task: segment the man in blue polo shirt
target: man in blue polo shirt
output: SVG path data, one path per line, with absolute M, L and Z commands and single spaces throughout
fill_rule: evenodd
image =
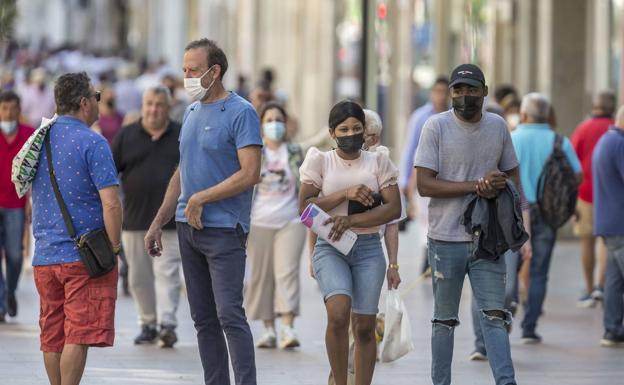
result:
M 196 328 L 200 355 L 204 372 L 205 384 L 216 385 L 229 384 L 228 351 L 232 357 L 236 385 L 256 385 L 256 377 L 253 338 L 243 310 L 243 282 L 246 255 L 245 247 L 249 226 L 253 186 L 259 181 L 262 142 L 258 117 L 253 107 L 241 97 L 224 89 L 222 79 L 228 65 L 225 54 L 212 40 L 200 39 L 186 45 L 184 57 L 185 89 L 196 101 L 186 109 L 180 136 L 180 165 L 171 180 L 163 202 L 145 238 L 145 246 L 154 257 L 162 252 L 161 228 L 175 215 L 183 267 L 192 317 Z
M 608 252 L 605 279 L 604 306 L 604 321 L 605 333 L 600 342 L 601 346 L 608 347 L 624 343 L 624 238 L 624 182 L 624 107 L 620 107 L 617 114 L 616 123 L 601 138 L 598 142 L 593 153 L 592 166 L 594 202 L 594 235 L 604 237 Z
M 521 183 L 527 200 L 530 205 L 532 255 L 530 269 L 530 277 L 527 302 L 525 306 L 525 316 L 522 323 L 522 342 L 527 343 L 541 343 L 541 337 L 535 332 L 539 316 L 540 317 L 545 296 L 551 257 L 556 238 L 556 231 L 544 222 L 537 203 L 537 189 L 538 181 L 545 165 L 554 148 L 555 133 L 549 124 L 550 110 L 550 103 L 546 97 L 537 93 L 530 93 L 524 97 L 521 106 L 521 123 L 511 134 L 512 140 L 520 166 Z M 581 165 L 568 138 L 564 138 L 562 148 L 580 183 L 582 179 Z

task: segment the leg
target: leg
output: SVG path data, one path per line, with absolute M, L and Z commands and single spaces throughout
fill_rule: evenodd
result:
M 206 257 L 193 245 L 193 231 L 191 227 L 184 223 L 178 223 L 177 226 L 181 257 L 191 314 L 197 332 L 198 346 L 204 373 L 205 385 L 212 385 L 230 384 L 228 361 L 228 354 L 225 340 L 217 314 L 215 301 L 212 288 L 212 280 Z
M 328 357 L 334 380 L 336 385 L 347 385 L 348 356 L 349 342 L 349 338 L 348 334 L 351 303 L 351 298 L 343 294 L 338 294 L 327 299 L 325 303 L 328 321 L 326 331 L 325 340 Z
M 355 344 L 354 364 L 355 370 L 355 382 L 359 385 L 371 385 L 376 361 L 376 343 L 375 336 L 376 318 L 380 294 L 386 274 L 386 262 L 379 235 L 360 235 L 355 246 L 351 261 L 352 266 L 353 286 L 352 327 Z
M 509 311 L 514 315 L 518 301 L 518 274 L 522 258 L 519 252 L 507 251 L 504 256 L 506 271 L 505 298 L 505 309 Z
M 434 316 L 432 322 L 432 379 L 434 385 L 449 385 L 451 381 L 451 371 L 454 341 L 454 328 L 459 325 L 458 312 L 461 293 L 466 272 L 468 259 L 471 249 L 471 243 L 463 242 L 443 242 L 430 239 L 428 247 L 429 261 L 432 271 L 434 306 Z
M 376 361 L 376 342 L 375 337 L 376 315 L 371 315 L 353 314 L 352 320 L 353 324 L 353 333 L 355 341 L 354 363 L 355 369 L 355 379 L 356 385 L 371 385 Z
M 604 238 L 599 238 L 596 243 L 597 243 L 597 253 L 598 275 L 597 280 L 599 289 L 603 289 L 605 286 L 605 273 L 607 261 L 607 249 L 604 242 Z
M 236 229 L 222 228 L 206 228 L 200 231 L 194 231 L 193 236 L 198 248 L 206 258 L 208 263 L 217 315 L 220 326 L 226 337 L 235 377 L 235 384 L 240 385 L 256 385 L 256 374 L 253 339 L 246 317 L 243 305 L 243 282 L 245 271 L 245 247 L 247 236 L 240 227 Z
M 622 324 L 624 317 L 624 237 L 610 237 L 606 239 L 606 243 L 608 250 L 605 285 L 604 302 L 604 325 L 606 331 L 619 335 L 624 333 L 624 329 Z
M 65 319 L 64 308 L 64 288 L 54 274 L 54 267 L 50 266 L 35 266 L 33 272 L 35 284 L 40 297 L 40 314 L 39 323 L 41 332 L 40 337 L 41 350 L 43 353 L 44 363 L 48 378 L 51 385 L 61 385 L 61 369 L 60 367 L 61 355 L 65 341 L 64 326 Z
M 297 223 L 288 225 L 277 233 L 274 242 L 274 260 L 275 292 L 275 306 L 276 312 L 282 316 L 282 327 L 279 340 L 281 348 L 293 348 L 301 345 L 293 328 L 294 318 L 299 313 L 300 295 L 300 279 L 299 275 L 302 250 L 305 242 L 306 230 L 303 225 Z
M 528 292 L 528 299 L 525 308 L 525 315 L 522 325 L 523 333 L 528 334 L 534 334 L 538 320 L 541 315 L 543 303 L 546 295 L 547 283 L 551 258 L 556 237 L 556 233 L 553 229 L 543 222 L 538 208 L 534 206 L 531 212 L 531 223 L 532 236 L 531 238 L 533 253 L 530 263 L 530 278 Z
M 84 371 L 87 356 L 88 346 L 82 345 L 69 344 L 64 347 L 60 360 L 61 382 L 62 385 L 79 385 Z
M 4 277 L 3 267 L 4 251 L 7 236 L 6 234 L 5 227 L 6 209 L 0 209 L 0 322 L 4 322 L 4 319 L 6 311 L 7 296 L 6 289 L 6 285 Z
M 252 226 L 250 231 L 247 249 L 251 272 L 250 273 L 249 281 L 245 287 L 244 306 L 250 320 L 263 320 L 273 322 L 275 317 L 274 306 L 275 281 L 274 274 L 274 240 L 278 231 L 271 229 L 256 226 Z
M 590 235 L 580 237 L 581 249 L 581 255 L 584 279 L 585 281 L 585 291 L 589 296 L 592 292 L 594 287 L 594 282 L 595 250 L 595 238 Z
M 44 352 L 43 354 L 44 364 L 49 381 L 51 385 L 61 385 L 61 353 L 51 352 Z
M 172 230 L 165 230 L 162 235 L 163 251 L 161 257 L 153 259 L 156 293 L 156 302 L 159 315 L 159 324 L 176 328 L 177 324 L 176 313 L 179 305 L 181 285 L 180 270 L 181 261 L 179 247 L 176 233 Z
M 479 320 L 483 333 L 483 337 L 491 368 L 497 385 L 515 384 L 515 375 L 512 361 L 508 334 L 506 326 L 511 320 L 511 313 L 505 307 L 506 266 L 504 257 L 494 261 L 478 259 L 469 261 L 469 275 L 479 313 Z
M 475 337 L 475 350 L 473 354 L 471 354 L 471 360 L 480 358 L 473 358 L 474 353 L 479 353 L 487 357 L 487 353 L 483 336 L 480 319 L 481 319 L 481 313 L 478 306 L 474 294 L 471 300 L 471 313 L 472 317 L 473 329 Z
M 145 231 L 125 231 L 121 234 L 129 270 L 129 285 L 130 291 L 134 299 L 140 325 L 145 326 L 155 326 L 157 322 L 156 307 L 156 300 L 154 282 L 153 262 L 151 256 L 149 256 L 145 249 L 143 239 L 145 235 Z
M 24 233 L 25 219 L 25 214 L 24 209 L 4 209 L 4 230 L 5 236 L 4 249 L 6 257 L 6 266 L 8 310 L 10 316 L 15 316 L 17 311 L 17 304 L 15 298 L 15 293 L 22 268 L 23 256 L 23 245 L 22 241 Z

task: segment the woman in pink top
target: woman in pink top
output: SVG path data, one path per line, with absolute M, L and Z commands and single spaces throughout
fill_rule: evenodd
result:
M 336 385 L 347 385 L 348 347 L 348 329 L 351 318 L 355 340 L 355 375 L 357 384 L 371 384 L 376 358 L 376 345 L 374 335 L 375 323 L 381 289 L 386 273 L 386 263 L 379 235 L 379 226 L 388 223 L 400 216 L 401 206 L 397 184 L 398 170 L 385 154 L 360 150 L 364 141 L 365 114 L 357 103 L 344 100 L 333 107 L 329 117 L 330 134 L 337 143 L 337 149 L 325 153 L 311 147 L 300 169 L 301 187 L 299 197 L 299 207 L 302 212 L 308 204 L 314 203 L 332 216 L 328 223 L 333 225 L 329 237 L 337 241 L 348 228 L 358 234 L 356 243 L 348 254 L 344 255 L 321 238 L 317 240 L 311 262 L 313 275 L 317 280 L 324 297 L 327 313 L 326 345 L 331 368 Z M 396 288 L 400 281 L 397 264 L 390 264 L 387 270 L 388 286 Z

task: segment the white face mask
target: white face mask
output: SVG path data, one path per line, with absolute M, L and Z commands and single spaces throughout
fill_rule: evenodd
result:
M 214 84 L 216 80 L 215 78 L 206 89 L 204 88 L 201 83 L 202 78 L 211 71 L 214 66 L 208 69 L 204 74 L 197 78 L 184 78 L 184 87 L 187 93 L 195 100 L 202 100 Z
M 17 127 L 17 121 L 0 121 L 0 129 L 4 135 L 10 135 L 14 133 Z

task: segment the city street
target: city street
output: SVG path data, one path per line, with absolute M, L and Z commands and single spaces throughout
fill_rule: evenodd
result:
M 577 243 L 561 242 L 556 247 L 544 316 L 538 332 L 543 335 L 544 344 L 528 346 L 520 343 L 518 327 L 512 331 L 512 351 L 519 384 L 544 385 L 560 384 L 573 385 L 600 385 L 620 382 L 624 349 L 607 349 L 599 347 L 598 343 L 602 333 L 600 309 L 577 309 L 576 302 L 581 280 Z M 181 323 L 179 329 L 180 341 L 172 351 L 152 346 L 135 347 L 131 342 L 138 331 L 132 299 L 120 296 L 117 307 L 117 331 L 115 348 L 91 349 L 83 381 L 85 385 L 116 384 L 199 384 L 203 382 L 193 327 L 185 299 L 179 312 Z M 302 315 L 296 325 L 302 344 L 301 349 L 291 352 L 276 350 L 256 350 L 259 384 L 300 384 L 319 385 L 327 383 L 328 366 L 323 339 L 325 323 L 325 315 L 320 297 L 313 280 L 307 276 L 307 264 L 302 264 Z M 0 376 L 2 385 L 31 385 L 47 383 L 38 343 L 38 328 L 37 324 L 38 300 L 29 269 L 23 276 L 19 293 L 20 312 L 17 318 L 0 327 Z M 416 349 L 404 358 L 394 363 L 378 364 L 373 384 L 412 385 L 429 384 L 430 346 L 431 285 L 428 280 L 416 284 L 406 296 Z M 470 291 L 466 283 L 460 317 L 462 324 L 456 331 L 454 371 L 454 385 L 480 385 L 493 383 L 488 363 L 470 362 L 467 358 L 472 348 L 472 329 L 469 311 Z M 405 290 L 416 279 L 420 261 L 414 252 L 416 248 L 413 235 L 402 235 L 399 261 Z M 255 337 L 260 333 L 260 323 L 252 323 Z

